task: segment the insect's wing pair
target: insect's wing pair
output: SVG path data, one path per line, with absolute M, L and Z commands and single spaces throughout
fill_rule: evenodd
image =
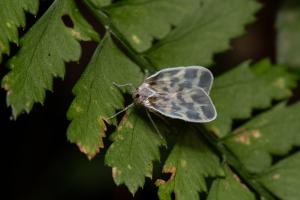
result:
M 162 70 L 149 77 L 144 81 L 150 85 L 150 86 L 158 95 L 149 98 L 151 106 L 150 109 L 158 112 L 168 117 L 180 119 L 191 122 L 208 122 L 214 120 L 217 115 L 216 110 L 209 96 L 209 94 L 213 80 L 213 75 L 208 69 L 198 66 L 192 66 L 188 67 L 184 67 L 170 68 Z

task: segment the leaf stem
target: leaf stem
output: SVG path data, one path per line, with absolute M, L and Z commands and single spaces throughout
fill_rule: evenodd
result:
M 101 23 L 109 33 L 115 37 L 126 50 L 126 53 L 127 51 L 129 57 L 141 67 L 142 67 L 144 71 L 150 70 L 148 71 L 153 72 L 157 71 L 156 70 L 156 69 L 152 63 L 147 59 L 139 54 L 138 52 L 134 50 L 130 44 L 120 31 L 116 28 L 109 17 L 104 11 L 100 9 L 95 7 L 89 0 L 84 0 L 83 3 L 91 12 Z

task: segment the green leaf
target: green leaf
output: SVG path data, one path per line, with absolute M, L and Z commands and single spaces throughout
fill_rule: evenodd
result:
M 81 54 L 81 48 L 78 40 L 84 40 L 97 39 L 98 35 L 86 21 L 82 17 L 73 1 L 69 0 L 56 0 L 47 11 L 34 25 L 25 35 L 20 42 L 21 49 L 8 63 L 11 70 L 4 78 L 1 85 L 7 90 L 7 104 L 12 107 L 14 119 L 23 111 L 29 112 L 35 102 L 43 103 L 45 96 L 45 90 L 52 90 L 53 77 L 59 77 L 63 78 L 65 73 L 64 62 L 77 61 Z M 73 28 L 65 26 L 61 18 L 65 15 L 69 16 L 73 23 Z
M 287 107 L 285 104 L 280 104 L 271 110 L 260 115 L 254 118 L 250 121 L 233 132 L 234 135 L 226 140 L 225 143 L 230 150 L 234 153 L 249 171 L 255 173 L 261 172 L 271 166 L 272 159 L 271 155 L 284 155 L 290 151 L 293 146 L 300 146 L 300 133 L 299 135 L 300 125 L 299 121 L 300 117 L 300 102 Z
M 229 0 L 225 1 L 213 0 L 202 0 L 200 6 L 200 7 L 196 9 L 177 27 L 164 39 L 159 42 L 151 49 L 146 54 L 155 66 L 160 67 L 158 68 L 182 65 L 199 65 L 206 66 L 211 64 L 213 56 L 215 53 L 227 50 L 230 46 L 230 39 L 241 35 L 244 31 L 244 26 L 254 20 L 254 15 L 260 6 L 255 0 Z
M 298 200 L 300 195 L 300 175 L 299 171 L 300 167 L 300 152 L 298 152 L 291 156 L 290 156 L 276 164 L 269 169 L 258 179 L 264 184 L 264 186 L 278 197 L 283 200 Z
M 143 76 L 138 66 L 126 57 L 114 44 L 109 35 L 106 35 L 96 50 L 87 68 L 80 79 L 76 84 L 73 90 L 73 92 L 76 96 L 69 109 L 68 116 L 72 121 L 68 130 L 68 139 L 72 142 L 77 144 L 82 152 L 86 154 L 90 159 L 98 153 L 99 149 L 104 147 L 102 139 L 105 135 L 106 128 L 103 120 L 113 115 L 117 109 L 123 108 L 124 100 L 121 91 L 112 83 L 114 82 L 118 84 L 130 83 L 135 86 L 142 81 Z
M 158 194 L 161 200 L 171 200 L 171 196 L 174 191 L 176 199 L 180 200 L 184 199 L 188 200 L 199 199 L 199 192 L 207 191 L 207 188 L 205 180 L 206 177 L 212 177 L 225 175 L 220 165 L 218 157 L 214 154 L 196 133 L 196 130 L 189 128 L 185 128 L 182 132 L 171 152 L 167 160 L 164 165 L 163 170 L 164 173 L 170 173 L 171 175 L 168 181 L 164 182 L 166 181 L 160 179 L 156 182 L 159 187 L 159 191 Z
M 204 0 L 165 0 L 161 1 L 137 0 L 128 0 L 114 4 L 106 10 L 110 16 L 113 23 L 129 42 L 133 48 L 140 52 L 144 51 L 150 48 L 154 39 L 161 39 L 167 35 L 170 31 L 172 26 L 176 26 L 181 22 L 184 17 L 199 7 L 199 4 Z
M 17 44 L 19 43 L 18 28 L 23 27 L 25 27 L 25 13 L 23 12 L 28 12 L 35 15 L 38 11 L 39 1 L 37 0 L 1 0 L 0 3 L 0 16 L 1 20 L 0 27 L 0 64 L 2 59 L 2 54 L 8 54 L 10 53 L 10 49 L 9 42 L 13 42 Z
M 214 132 L 217 136 L 222 137 L 231 132 L 232 119 L 245 119 L 251 117 L 251 113 L 254 108 L 259 109 L 270 107 L 272 99 L 280 100 L 289 97 L 292 93 L 290 89 L 296 85 L 295 77 L 287 72 L 285 68 L 278 66 L 272 66 L 269 60 L 264 60 L 249 68 L 249 63 L 245 63 L 222 75 L 215 80 L 211 94 L 211 97 L 216 107 L 218 114 L 217 119 L 207 125 L 208 129 Z
M 110 5 L 112 2 L 112 0 L 86 0 L 84 1 L 89 1 L 93 3 L 94 5 L 95 6 L 99 8 Z
M 277 40 L 277 58 L 279 63 L 285 64 L 291 67 L 300 68 L 300 53 L 299 55 L 300 47 L 300 39 L 299 41 L 300 33 L 300 2 L 297 0 L 286 0 L 283 7 L 281 8 L 277 18 L 277 31 L 278 35 Z
M 250 192 L 246 185 L 242 184 L 240 180 L 237 175 L 235 175 L 228 167 L 224 167 L 226 168 L 225 173 L 225 178 L 218 178 L 214 181 L 208 194 L 207 200 L 254 200 L 256 199 L 254 194 Z
M 160 154 L 159 147 L 165 144 L 165 142 L 159 135 L 149 121 L 144 119 L 135 112 L 131 112 L 129 115 L 125 115 L 116 132 L 111 137 L 113 142 L 106 153 L 105 161 L 112 169 L 113 178 L 117 185 L 124 183 L 134 195 L 139 187 L 143 187 L 146 177 L 152 178 L 153 162 L 155 160 L 159 160 Z

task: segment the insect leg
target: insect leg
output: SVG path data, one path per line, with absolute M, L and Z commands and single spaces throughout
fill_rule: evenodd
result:
M 154 114 L 162 120 L 166 125 L 170 126 L 171 125 L 169 121 L 167 120 L 165 119 L 167 118 L 165 118 L 161 115 L 156 112 L 151 112 Z
M 159 130 L 151 116 L 148 110 L 146 110 L 147 115 L 151 122 L 156 131 L 161 139 L 164 140 L 164 139 Z
M 113 118 L 127 110 L 131 107 L 134 106 L 134 103 L 132 103 L 130 104 L 120 111 L 116 113 L 108 118 L 106 119 L 108 120 Z

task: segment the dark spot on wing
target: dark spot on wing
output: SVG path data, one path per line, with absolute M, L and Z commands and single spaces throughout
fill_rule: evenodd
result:
M 179 81 L 180 80 L 176 77 L 173 78 L 169 81 L 171 82 L 170 85 L 172 87 L 174 87 L 176 83 L 177 84 Z
M 152 96 L 148 98 L 150 102 L 151 103 L 155 102 L 159 99 L 158 98 L 157 96 Z
M 189 110 L 194 110 L 195 108 L 194 107 L 194 103 L 188 103 L 184 102 L 186 103 L 182 103 L 182 106 L 188 109 Z
M 202 88 L 203 88 L 207 93 L 211 84 L 212 78 L 210 73 L 208 72 L 203 71 L 201 74 L 200 78 L 199 79 L 198 86 Z
M 200 119 L 199 115 L 200 114 L 194 111 L 190 111 L 190 110 L 186 112 L 187 117 L 190 119 L 191 119 L 195 120 Z
M 207 117 L 205 118 L 212 119 L 215 115 L 215 110 L 211 107 L 213 106 L 203 106 L 202 108 L 203 114 Z
M 185 106 L 190 110 L 194 110 L 195 108 L 195 104 L 193 103 L 186 103 Z
M 191 95 L 192 100 L 197 103 L 206 103 L 208 98 L 202 93 L 199 93 Z
M 184 89 L 188 89 L 192 88 L 192 86 L 191 82 L 187 81 L 185 81 L 183 82 L 178 85 L 179 87 L 179 91 L 183 90 Z
M 169 88 L 168 87 L 164 87 L 161 89 L 165 92 L 169 92 Z
M 172 107 L 171 107 L 173 111 L 177 111 L 181 110 L 181 107 L 177 106 L 173 101 L 172 103 Z
M 198 69 L 192 69 L 194 68 L 190 69 L 187 69 L 185 72 L 184 77 L 187 79 L 195 79 L 197 77 Z
M 156 81 L 151 81 L 147 83 L 151 86 L 153 86 L 157 85 L 157 82 Z
M 178 100 L 180 100 L 180 102 L 185 103 L 186 102 L 185 99 L 184 99 L 182 94 L 180 93 L 178 93 L 177 96 Z
M 168 102 L 170 99 L 168 97 L 161 95 L 159 98 L 161 101 Z

